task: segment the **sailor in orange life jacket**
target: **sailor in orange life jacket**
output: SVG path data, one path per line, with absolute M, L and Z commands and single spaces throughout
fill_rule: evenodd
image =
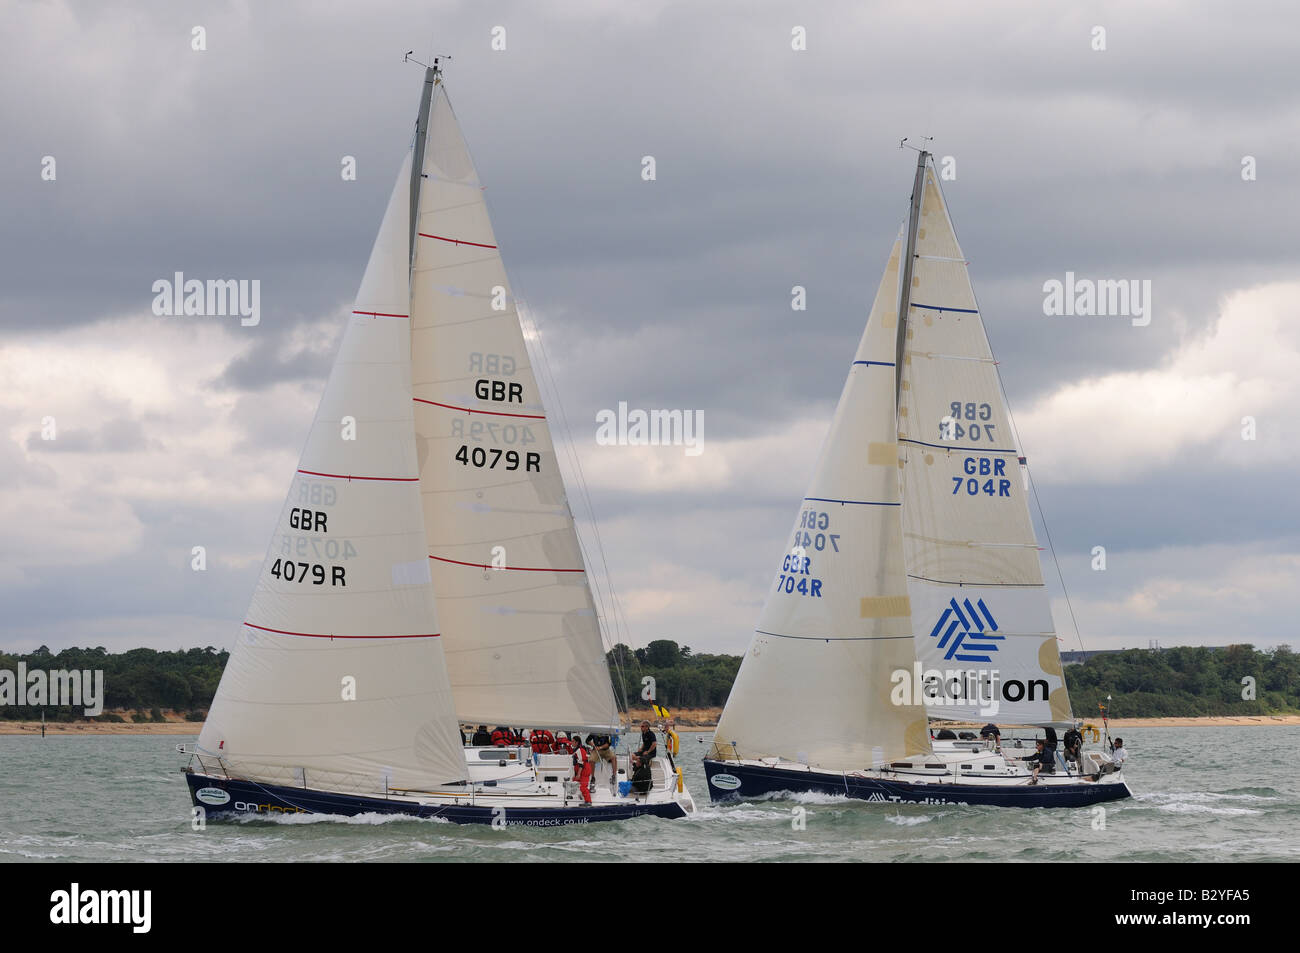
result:
M 498 747 L 505 747 L 510 743 L 511 735 L 509 728 L 497 727 L 491 733 L 491 741 L 493 746 Z
M 557 732 L 552 747 L 552 751 L 557 754 L 568 753 L 572 754 L 572 746 L 570 741 L 567 737 L 564 732 Z
M 591 763 L 589 754 L 579 735 L 575 734 L 572 739 L 573 747 L 574 774 L 579 783 L 584 802 L 590 806 L 592 802 L 590 783 L 593 773 L 593 767 Z

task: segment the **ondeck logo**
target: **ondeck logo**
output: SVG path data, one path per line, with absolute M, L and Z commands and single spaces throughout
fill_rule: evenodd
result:
M 938 637 L 938 648 L 945 651 L 944 659 L 965 662 L 992 662 L 991 653 L 998 651 L 997 642 L 1003 640 L 1004 636 L 991 634 L 998 630 L 998 625 L 981 598 L 974 607 L 968 597 L 960 607 L 954 597 L 949 603 L 930 634 L 931 638 Z

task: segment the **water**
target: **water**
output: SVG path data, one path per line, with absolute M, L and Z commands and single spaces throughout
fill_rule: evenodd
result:
M 0 736 L 0 860 L 11 861 L 614 861 L 1107 861 L 1229 862 L 1233 861 L 1300 861 L 1300 726 L 1127 729 L 1123 732 L 1131 758 L 1125 772 L 1136 798 L 1105 805 L 1105 830 L 1095 830 L 1095 808 L 1058 811 L 872 804 L 824 795 L 710 805 L 701 761 L 712 735 L 683 733 L 681 764 L 701 811 L 686 821 L 649 819 L 574 828 L 497 830 L 402 818 L 282 818 L 213 823 L 200 833 L 190 830 L 188 794 L 179 769 L 185 758 L 173 749 L 185 736 Z M 793 829 L 800 808 L 807 828 Z

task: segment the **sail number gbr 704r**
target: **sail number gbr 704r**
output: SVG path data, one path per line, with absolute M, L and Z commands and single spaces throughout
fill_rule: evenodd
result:
M 526 472 L 540 472 L 540 452 L 526 452 L 522 454 L 518 451 L 512 450 L 502 451 L 502 449 L 477 447 L 471 449 L 466 445 L 461 445 L 453 458 L 464 465 L 493 469 L 504 459 L 503 469 L 510 471 L 518 470 L 522 464 Z

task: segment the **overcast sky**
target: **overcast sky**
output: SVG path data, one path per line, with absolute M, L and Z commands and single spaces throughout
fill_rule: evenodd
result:
M 1300 12 L 1290 3 L 1152 3 L 514 2 L 36 3 L 0 2 L 0 580 L 0 650 L 77 645 L 184 647 L 233 643 L 412 127 L 422 76 L 401 54 L 452 53 L 445 84 L 474 154 L 513 286 L 540 327 L 627 626 L 610 634 L 636 645 L 667 637 L 702 651 L 743 652 L 785 543 L 908 198 L 915 159 L 897 141 L 929 135 L 958 174 L 944 185 L 1086 648 L 1239 642 L 1299 645 L 1300 493 L 1300 91 Z M 242 328 L 237 317 L 155 317 L 151 283 L 174 274 L 260 279 L 262 323 Z M 596 446 L 596 413 L 619 404 L 704 411 L 705 451 Z M 1066 275 L 1152 281 L 1152 318 L 1044 316 L 1043 283 Z M 1080 647 L 1048 553 L 1043 553 L 1063 649 Z M 190 570 L 193 546 L 207 547 L 207 572 Z M 790 310 L 792 286 L 807 288 L 807 311 Z M 656 181 L 641 180 L 644 155 L 656 157 Z M 1091 569 L 1093 546 L 1106 547 L 1106 571 Z M 356 157 L 356 181 L 341 178 L 343 156 Z M 58 439 L 40 438 L 45 417 L 56 418 Z M 505 51 L 490 48 L 495 26 L 505 27 Z M 805 28 L 807 50 L 792 50 L 794 27 Z M 206 50 L 192 50 L 193 27 L 204 27 Z M 1256 440 L 1242 439 L 1242 418 L 1255 419 Z

